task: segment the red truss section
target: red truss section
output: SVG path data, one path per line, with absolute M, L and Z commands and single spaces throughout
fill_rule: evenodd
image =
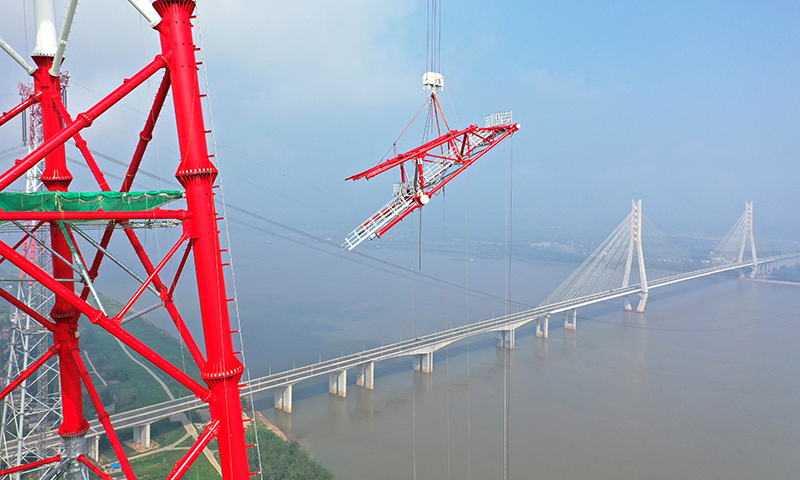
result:
M 470 126 L 462 130 L 453 130 L 421 146 L 383 162 L 370 169 L 347 178 L 349 180 L 368 179 L 397 167 L 401 168 L 402 182 L 394 185 L 394 194 L 392 200 L 347 236 L 342 247 L 350 251 L 364 240 L 378 238 L 412 212 L 423 206 L 448 183 L 495 146 L 520 129 L 519 124 L 515 124 L 487 127 Z M 407 161 L 412 163 L 413 178 L 407 179 L 404 165 Z

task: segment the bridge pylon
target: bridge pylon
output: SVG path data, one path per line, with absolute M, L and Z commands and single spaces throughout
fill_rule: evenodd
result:
M 539 306 L 545 306 L 590 296 L 609 296 L 623 299 L 625 311 L 635 311 L 628 296 L 639 293 L 640 299 L 635 310 L 640 313 L 644 311 L 651 286 L 653 282 L 672 275 L 685 272 L 681 270 L 686 262 L 679 261 L 680 253 L 663 233 L 643 215 L 641 200 L 632 202 L 630 212 L 614 230 L 555 291 L 548 296 Z M 647 235 L 647 257 L 651 272 L 646 271 L 643 238 Z M 581 307 L 577 303 L 573 308 Z
M 745 205 L 745 210 L 735 224 L 712 252 L 708 259 L 715 264 L 747 264 L 739 269 L 741 277 L 745 277 L 744 268 L 748 266 L 753 266 L 752 270 L 749 274 L 750 278 L 754 278 L 757 272 L 759 267 L 754 238 L 753 217 L 753 202 L 747 202 Z M 751 258 L 747 260 L 746 255 L 749 242 Z
M 751 247 L 751 252 L 753 263 L 753 267 L 749 277 L 754 279 L 758 268 L 757 256 L 753 233 L 753 202 L 746 202 L 745 211 L 743 216 L 744 222 L 744 228 L 742 234 L 742 239 L 737 262 L 742 263 L 748 239 Z M 744 272 L 740 270 L 740 276 L 744 277 Z
M 641 290 L 639 303 L 635 311 L 638 313 L 644 313 L 648 295 L 648 287 L 642 243 L 642 212 L 641 207 L 642 203 L 640 198 L 639 202 L 632 200 L 632 211 L 630 217 L 630 239 L 624 274 L 622 284 L 622 288 L 629 287 L 634 251 L 635 248 L 638 261 L 638 269 L 641 282 Z M 626 295 L 624 311 L 633 311 L 629 298 Z

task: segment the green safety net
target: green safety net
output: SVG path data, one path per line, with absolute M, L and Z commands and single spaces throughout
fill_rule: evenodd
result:
M 118 212 L 149 211 L 183 197 L 183 192 L 174 190 L 160 190 L 158 191 L 136 192 L 70 192 L 0 193 L 0 210 L 8 212 L 90 212 L 95 211 Z

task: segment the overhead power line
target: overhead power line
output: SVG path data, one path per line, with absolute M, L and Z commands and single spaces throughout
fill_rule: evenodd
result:
M 300 229 L 277 221 L 242 207 L 226 202 L 227 208 L 249 217 L 304 237 L 324 246 L 331 247 L 333 251 L 293 239 L 288 236 L 269 231 L 251 223 L 241 220 L 229 219 L 234 222 L 311 249 L 347 261 L 355 263 L 387 273 L 405 278 L 422 278 L 427 280 L 426 284 L 471 295 L 481 299 L 504 304 L 507 300 L 505 297 L 473 289 L 432 275 L 426 274 L 362 252 L 353 251 L 348 254 L 342 254 L 340 246 L 331 241 Z M 140 168 L 137 173 L 171 186 L 180 187 L 179 183 Z M 127 167 L 127 163 L 95 150 L 91 150 L 95 156 L 121 166 Z M 532 308 L 529 304 L 508 299 L 509 304 L 523 308 Z M 369 261 L 360 261 L 352 256 L 360 257 Z M 75 164 L 86 166 L 83 162 L 74 161 Z M 222 203 L 217 198 L 216 203 Z

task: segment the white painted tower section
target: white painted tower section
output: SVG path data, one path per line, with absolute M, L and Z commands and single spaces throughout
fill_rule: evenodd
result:
M 55 56 L 58 45 L 58 39 L 56 31 L 55 14 L 55 5 L 53 0 L 34 0 L 34 10 L 36 26 L 36 45 L 32 53 L 33 56 Z

